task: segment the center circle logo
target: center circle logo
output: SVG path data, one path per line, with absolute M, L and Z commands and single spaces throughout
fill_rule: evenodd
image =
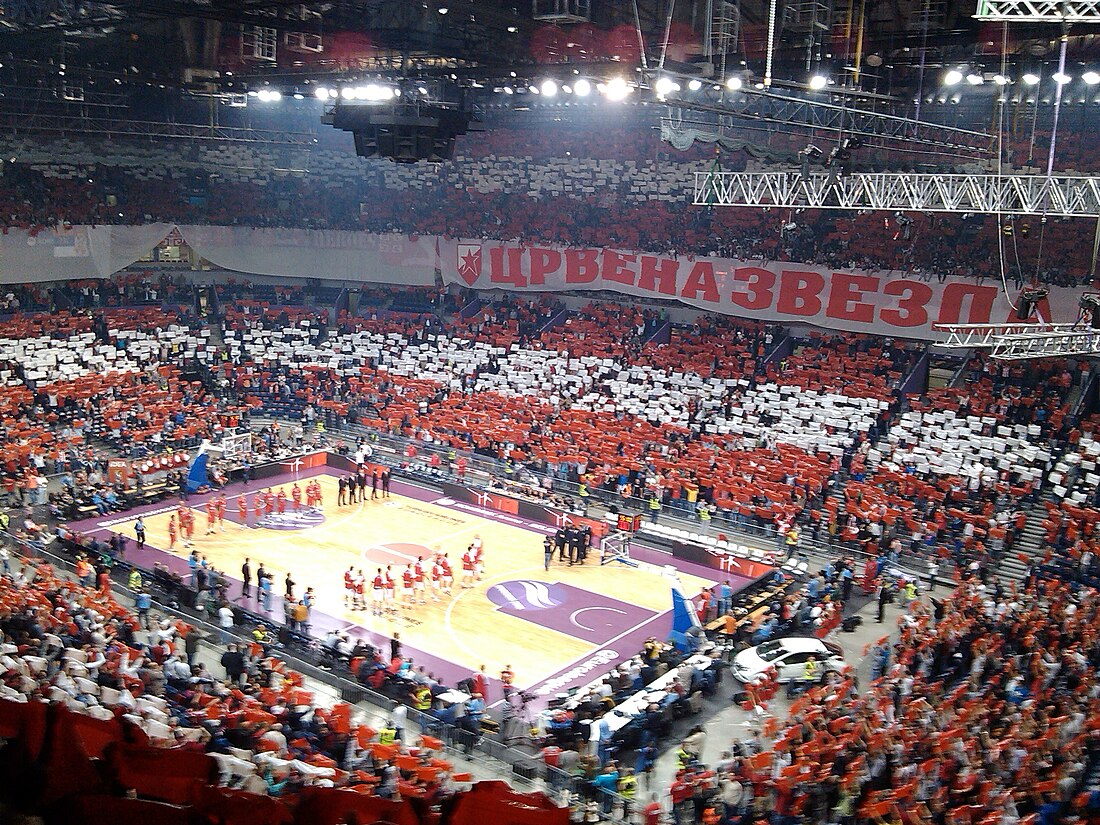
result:
M 270 513 L 264 516 L 256 523 L 256 527 L 279 530 L 286 530 L 307 529 L 320 525 L 325 519 L 323 512 L 316 508 L 305 508 L 298 510 L 291 510 L 281 513 Z
M 566 592 L 563 585 L 532 580 L 513 580 L 491 586 L 487 591 L 488 599 L 499 607 L 512 610 L 548 610 L 562 605 L 566 600 Z

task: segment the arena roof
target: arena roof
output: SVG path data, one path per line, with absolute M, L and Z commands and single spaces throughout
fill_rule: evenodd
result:
M 481 104 L 513 107 L 521 98 L 532 99 L 547 79 L 564 85 L 581 76 L 594 85 L 618 76 L 643 87 L 650 99 L 688 101 L 694 93 L 721 97 L 732 83 L 770 90 L 907 117 L 920 116 L 920 106 L 975 104 L 975 123 L 988 125 L 990 108 L 998 94 L 1022 103 L 1050 101 L 1063 27 L 1053 23 L 979 21 L 973 0 L 787 0 L 771 6 L 768 0 L 517 0 L 505 3 L 470 0 L 335 0 L 319 3 L 249 0 L 121 0 L 109 3 L 68 0 L 5 0 L 0 8 L 1 107 L 10 111 L 79 108 L 83 117 L 131 107 L 162 107 L 156 116 L 171 119 L 178 92 L 241 106 L 247 92 L 274 91 L 285 97 L 397 77 L 441 78 L 470 90 Z M 1094 25 L 1076 22 L 1067 28 L 1067 77 L 1087 100 L 1100 89 L 1090 61 L 1097 49 Z M 1042 79 L 1033 87 L 1024 76 Z

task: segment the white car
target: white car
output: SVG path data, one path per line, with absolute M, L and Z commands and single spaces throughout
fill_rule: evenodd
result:
M 732 668 L 733 677 L 746 684 L 763 680 L 770 667 L 775 667 L 778 674 L 778 682 L 783 683 L 803 678 L 805 671 L 805 663 L 812 655 L 817 659 L 819 676 L 830 671 L 841 671 L 845 665 L 841 648 L 836 644 L 813 637 L 786 637 L 765 642 L 755 647 L 743 650 L 734 657 Z

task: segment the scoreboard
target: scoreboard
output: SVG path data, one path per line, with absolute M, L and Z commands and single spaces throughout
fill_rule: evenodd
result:
M 617 520 L 617 530 L 625 532 L 637 532 L 641 526 L 643 518 L 641 514 L 635 514 L 619 513 Z

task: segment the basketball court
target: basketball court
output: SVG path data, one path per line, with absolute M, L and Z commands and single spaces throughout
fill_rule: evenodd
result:
M 390 498 L 339 506 L 335 471 L 321 468 L 300 473 L 299 486 L 315 477 L 321 485 L 324 504 L 316 511 L 296 516 L 290 496 L 295 477 L 288 474 L 251 486 L 246 492 L 251 523 L 253 495 L 266 488 L 287 493 L 286 515 L 258 527 L 241 524 L 236 502 L 242 486 L 228 486 L 224 530 L 207 536 L 206 496 L 192 496 L 187 503 L 195 515 L 194 548 L 231 579 L 229 598 L 241 603 L 240 568 L 248 556 L 254 573 L 261 564 L 274 575 L 271 617 L 282 623 L 284 578 L 291 573 L 297 598 L 310 586 L 316 595 L 310 632 L 319 637 L 334 627 L 380 645 L 399 632 L 404 654 L 451 684 L 483 666 L 491 679 L 510 665 L 518 685 L 546 695 L 588 681 L 638 651 L 647 636 L 667 637 L 672 607 L 670 583 L 664 568 L 671 559 L 652 550 L 635 552 L 633 566 L 615 562 L 600 566 L 597 551 L 581 566 L 555 561 L 544 571 L 543 539 L 554 527 L 441 497 L 438 491 L 394 480 Z M 119 531 L 129 538 L 129 560 L 147 568 L 158 561 L 187 577 L 187 555 L 180 538 L 169 553 L 168 523 L 176 505 L 164 502 L 151 508 L 71 525 L 77 530 L 104 538 Z M 378 568 L 389 565 L 399 585 L 404 567 L 423 556 L 426 572 L 436 552 L 446 553 L 456 576 L 452 593 L 433 601 L 429 582 L 426 604 L 400 608 L 395 616 L 373 616 L 369 604 L 369 584 Z M 484 545 L 484 577 L 470 589 L 462 589 L 462 555 L 477 535 Z M 350 567 L 362 570 L 368 584 L 368 610 L 353 610 L 346 607 L 343 573 Z M 694 570 L 678 574 L 688 596 L 716 582 L 704 568 L 686 565 Z M 133 522 L 143 514 L 148 538 L 143 555 L 134 548 Z M 750 583 L 750 579 L 724 574 L 737 590 Z M 261 613 L 254 584 L 252 598 L 241 605 Z

